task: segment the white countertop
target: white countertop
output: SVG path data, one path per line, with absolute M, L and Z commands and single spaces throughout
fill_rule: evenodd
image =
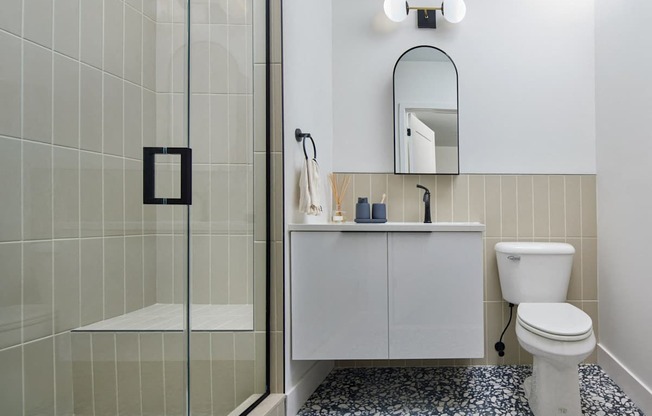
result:
M 338 231 L 351 232 L 481 232 L 485 230 L 485 225 L 478 222 L 435 222 L 428 224 L 417 222 L 398 222 L 376 223 L 369 223 L 361 224 L 353 222 L 347 222 L 343 223 L 293 224 L 288 225 L 288 231 L 321 231 L 334 232 Z

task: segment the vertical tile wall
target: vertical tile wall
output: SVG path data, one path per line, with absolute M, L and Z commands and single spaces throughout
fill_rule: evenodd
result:
M 481 359 L 437 360 L 339 361 L 338 366 L 474 365 L 479 364 L 530 364 L 533 357 L 519 346 L 514 329 L 514 320 L 505 335 L 506 353 L 504 357 L 498 357 L 493 347 L 509 318 L 509 308 L 502 298 L 493 246 L 499 241 L 547 241 L 566 242 L 573 245 L 576 250 L 567 300 L 591 315 L 596 336 L 598 326 L 597 303 L 597 278 L 596 181 L 594 175 L 527 175 L 511 176 L 505 175 L 413 176 L 385 174 L 352 174 L 352 185 L 346 195 L 343 209 L 349 213 L 354 212 L 355 197 L 368 196 L 371 201 L 379 201 L 383 193 L 387 194 L 388 221 L 423 221 L 424 210 L 421 191 L 415 187 L 418 182 L 432 191 L 431 207 L 433 221 L 477 221 L 485 224 L 484 247 L 485 358 Z M 586 362 L 596 362 L 595 352 Z
M 187 8 L 184 2 L 173 0 L 155 0 L 155 9 L 156 13 L 154 46 L 156 65 L 155 78 L 156 134 L 158 146 L 187 146 L 186 92 L 186 63 L 188 50 L 186 37 L 187 27 Z M 187 259 L 185 234 L 187 215 L 185 208 L 165 206 L 157 206 L 157 231 L 156 242 L 157 264 L 157 303 L 184 303 Z M 168 192 L 178 188 L 179 171 L 176 163 L 169 161 L 160 164 L 161 180 Z M 197 192 L 204 191 L 203 183 L 198 182 L 193 171 L 193 200 Z M 193 148 L 193 163 L 197 160 L 197 151 Z M 194 147 L 191 141 L 189 147 Z
M 190 124 L 190 145 L 193 149 L 193 202 L 191 218 L 192 239 L 191 244 L 193 304 L 252 304 L 254 295 L 254 231 L 264 217 L 264 186 L 261 193 L 254 193 L 254 173 L 265 176 L 264 165 L 254 163 L 254 129 L 259 143 L 255 150 L 264 155 L 265 119 L 265 94 L 264 75 L 265 61 L 264 2 L 249 0 L 191 0 L 190 35 L 191 60 L 190 83 L 191 96 L 189 120 L 184 120 L 185 61 L 186 57 L 185 39 L 186 33 L 185 10 L 177 0 L 158 0 L 156 38 L 156 79 L 157 135 L 160 145 L 184 146 L 184 125 Z M 177 255 L 159 256 L 158 272 L 158 301 L 162 303 L 182 303 L 184 271 L 174 265 Z M 175 236 L 173 224 L 178 228 L 185 222 L 185 212 L 179 211 L 170 212 L 169 207 L 158 207 L 159 218 L 168 218 L 169 222 L 161 221 L 156 246 L 172 254 L 185 248 L 180 236 Z M 254 217 L 254 205 L 263 206 L 263 215 Z M 254 91 L 263 106 L 254 111 Z M 261 27 L 254 43 L 253 20 Z M 265 265 L 264 258 L 259 260 L 255 264 Z M 169 182 L 177 177 L 170 172 Z
M 75 415 L 94 415 L 113 415 L 117 414 L 182 416 L 185 411 L 185 387 L 186 367 L 185 354 L 183 349 L 184 335 L 180 333 L 143 332 L 139 333 L 72 333 L 72 359 Z M 228 415 L 243 402 L 259 397 L 262 392 L 255 385 L 264 384 L 265 368 L 256 367 L 256 361 L 264 360 L 264 334 L 223 332 L 199 332 L 193 334 L 191 342 L 193 359 L 190 364 L 191 378 L 191 403 L 193 415 Z
M 270 44 L 271 50 L 271 110 L 270 114 L 271 122 L 271 192 L 272 196 L 271 205 L 271 234 L 272 244 L 271 297 L 270 301 L 271 321 L 271 340 L 270 363 L 271 376 L 270 385 L 271 393 L 284 393 L 284 250 L 284 209 L 283 204 L 284 198 L 283 191 L 284 187 L 283 174 L 283 109 L 282 96 L 283 92 L 282 83 L 282 42 L 281 35 L 282 31 L 281 0 L 270 0 L 271 6 L 270 14 L 271 34 Z M 257 217 L 262 214 L 257 212 Z
M 182 364 L 178 334 L 69 333 L 70 329 L 159 302 L 181 302 L 184 264 L 170 262 L 185 244 L 177 226 L 184 220 L 182 211 L 141 206 L 141 146 L 183 146 L 184 11 L 177 0 L 58 0 L 54 2 L 8 0 L 0 17 L 0 193 L 0 260 L 2 271 L 0 350 L 0 401 L 3 414 L 54 413 L 58 415 L 119 413 L 161 414 L 164 407 L 170 415 L 180 412 L 180 397 Z M 196 1 L 193 7 L 194 71 L 190 141 L 196 157 L 193 234 L 197 276 L 211 276 L 208 280 L 197 279 L 195 293 L 205 294 L 211 303 L 243 303 L 263 295 L 264 269 L 250 270 L 253 256 L 264 265 L 264 222 L 251 223 L 253 206 L 258 218 L 265 218 L 264 205 L 250 191 L 254 183 L 257 195 L 264 195 L 264 141 L 253 140 L 254 131 L 237 127 L 255 118 L 256 138 L 264 137 L 264 33 L 259 25 L 251 38 L 251 21 L 264 18 L 263 2 L 232 1 Z M 197 371 L 196 385 L 206 384 L 206 375 L 211 376 L 213 411 L 219 413 L 255 390 L 260 392 L 264 377 L 263 307 L 258 309 L 255 334 L 197 334 L 194 342 L 197 358 L 192 367 L 207 368 L 201 357 L 211 357 L 210 371 Z M 280 54 L 280 1 L 273 2 L 274 185 L 282 190 Z M 282 391 L 282 284 L 273 285 L 272 391 Z M 274 198 L 274 282 L 282 282 L 282 198 Z M 224 280 L 224 265 L 250 277 L 243 288 Z M 255 42 L 255 55 L 225 56 L 224 45 L 240 52 L 250 49 Z M 233 366 L 239 384 L 228 385 L 223 366 Z M 222 257 L 229 249 L 241 258 L 230 266 Z M 234 392 L 233 402 L 219 400 L 223 390 Z M 252 96 L 252 82 L 260 96 Z
M 154 144 L 156 123 L 155 58 L 152 45 L 155 38 L 155 8 L 151 0 L 60 0 L 54 1 L 6 0 L 0 18 L 0 205 L 0 254 L 2 289 L 0 293 L 0 408 L 2 414 L 46 414 L 69 415 L 73 412 L 71 329 L 143 307 L 156 302 L 155 255 L 149 248 L 155 244 L 155 211 L 141 206 L 141 146 Z

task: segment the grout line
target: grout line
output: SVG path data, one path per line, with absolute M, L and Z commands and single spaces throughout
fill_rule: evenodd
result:
M 579 209 L 580 217 L 579 221 L 580 231 L 580 238 L 583 239 L 584 237 L 584 229 L 583 225 L 584 221 L 583 217 L 584 205 L 584 176 L 580 176 L 579 178 L 580 184 L 580 205 Z
M 234 332 L 232 335 L 233 354 L 232 357 L 233 364 L 234 362 L 233 369 L 233 387 L 234 385 L 233 394 L 233 403 L 237 403 L 237 370 L 236 349 L 236 341 L 235 339 L 236 335 Z
M 514 180 L 515 188 L 515 193 L 516 221 L 515 219 L 516 227 L 516 241 L 520 241 L 519 235 L 520 237 L 519 218 L 520 220 L 519 211 L 519 177 L 520 176 L 516 175 L 514 176 L 515 182 Z
M 50 146 L 50 180 L 51 192 L 50 199 L 51 209 L 50 213 L 51 217 L 51 232 L 49 245 L 51 253 L 51 300 L 51 329 L 52 339 L 49 341 L 52 348 L 52 365 L 53 377 L 52 381 L 53 405 L 55 413 L 57 406 L 57 391 L 54 344 L 55 322 L 55 264 L 54 243 L 52 240 L 55 235 L 55 203 L 54 205 L 55 182 L 54 178 L 55 168 L 54 147 Z M 54 94 L 55 96 L 55 67 L 54 44 L 55 39 L 54 35 L 55 19 L 55 3 L 53 0 L 52 4 L 51 27 L 51 45 L 50 49 L 51 69 L 50 77 L 51 83 L 51 89 L 50 114 L 51 118 L 50 133 L 50 145 L 55 143 L 55 125 L 54 121 L 55 115 L 54 109 L 55 105 Z
M 401 191 L 401 195 L 402 215 L 402 221 L 405 221 L 405 213 L 406 215 L 405 208 L 405 176 L 401 176 L 401 185 L 400 187 Z
M 49 49 L 49 53 L 51 61 L 50 84 L 51 91 L 50 102 L 50 140 L 49 144 L 50 160 L 50 209 L 50 220 L 51 222 L 49 244 L 51 254 L 50 265 L 51 300 L 51 333 L 54 334 L 55 330 L 55 300 L 54 251 L 54 243 L 52 240 L 55 235 L 55 206 L 54 202 L 55 184 L 54 177 L 55 171 L 54 148 L 52 145 L 55 143 L 54 112 L 54 107 L 55 103 L 54 96 L 55 82 L 54 43 L 54 17 L 55 13 L 54 2 L 52 2 L 51 28 L 51 45 Z M 54 402 L 56 409 L 56 396 Z
M 213 159 L 213 145 L 212 141 L 213 133 L 213 124 L 212 111 L 213 101 L 210 95 L 207 100 L 208 104 L 208 130 L 207 134 L 208 140 L 208 158 L 212 163 Z M 213 303 L 213 263 L 212 259 L 213 247 L 213 234 L 211 233 L 208 239 L 208 249 L 209 255 L 208 268 L 209 272 L 208 279 L 209 303 Z M 213 209 L 212 198 L 212 179 L 213 181 L 212 169 L 208 169 L 208 199 L 210 208 L 208 211 L 208 229 L 211 230 L 212 226 L 212 213 Z M 211 45 L 213 25 L 208 24 L 208 37 L 209 41 L 208 54 L 209 67 L 212 62 L 212 50 Z M 208 20 L 210 24 L 212 13 L 212 2 L 208 1 Z M 212 93 L 212 75 L 208 76 L 208 88 Z M 189 39 L 188 49 L 192 47 Z M 211 376 L 211 387 L 212 385 L 212 374 Z M 193 125 L 189 124 L 190 128 Z M 211 342 L 212 344 L 212 335 Z M 212 387 L 211 394 L 212 395 Z
M 454 186 L 455 182 L 453 181 L 453 177 L 452 174 L 449 178 L 451 194 L 451 212 L 450 221 L 454 221 L 455 214 L 455 210 L 454 195 L 455 194 L 454 190 Z
M 89 353 L 90 357 L 91 375 L 91 397 L 93 416 L 97 415 L 96 414 L 95 393 L 95 367 L 94 363 L 95 363 L 93 351 L 93 339 L 94 335 L 90 334 L 88 338 L 89 340 Z
M 579 224 L 580 228 L 580 245 L 581 249 L 580 262 L 580 297 L 584 303 L 584 246 L 583 223 L 583 177 L 579 175 L 580 189 Z
M 566 175 L 562 176 L 563 184 L 563 213 L 564 231 L 564 235 L 565 241 L 568 237 L 567 222 L 567 217 L 566 213 L 567 209 L 567 203 L 566 194 L 567 192 Z
M 536 237 L 535 230 L 535 224 L 536 220 L 535 215 L 535 196 L 534 177 L 533 174 L 530 178 L 531 188 L 532 189 L 531 196 L 531 204 L 532 208 L 531 212 L 532 220 L 532 227 L 531 232 L 532 230 L 533 242 Z
M 21 381 L 21 396 L 22 415 L 25 416 L 25 368 L 24 349 L 25 329 L 23 324 L 25 315 L 24 308 L 25 286 L 24 282 L 25 274 L 24 260 L 25 254 L 24 241 L 21 244 L 21 262 L 20 266 L 21 270 L 21 316 L 20 337 Z M 21 110 L 20 133 L 21 138 L 24 136 L 24 127 L 25 123 L 24 116 L 25 111 L 24 94 L 25 51 L 23 38 L 25 25 L 25 3 L 22 1 L 21 22 L 20 51 L 21 56 L 20 87 L 20 106 Z M 20 195 L 21 201 L 21 211 L 20 215 L 21 219 L 21 240 L 24 240 L 25 235 L 24 193 L 25 185 L 25 155 L 24 142 L 22 138 L 20 143 L 21 149 L 21 191 Z
M 143 415 L 143 398 L 142 367 L 142 360 L 141 333 L 136 333 L 137 346 L 138 358 L 138 369 L 139 399 L 140 414 Z
M 117 338 L 117 333 L 113 333 L 112 339 L 113 343 L 114 364 L 115 382 L 115 397 L 116 411 L 120 412 L 119 411 L 120 407 L 119 388 L 118 378 L 119 379 L 118 367 Z
M 231 121 L 233 116 L 232 111 L 232 98 L 230 86 L 231 74 L 231 64 L 230 60 L 227 60 L 227 83 L 226 88 L 227 94 L 226 99 L 227 97 L 227 141 L 226 139 L 227 156 L 226 160 L 231 164 L 231 143 L 233 139 L 231 133 Z M 232 238 L 231 237 L 232 230 L 231 217 L 231 204 L 227 202 L 227 224 L 228 230 L 227 253 L 227 303 L 231 304 L 231 270 L 232 266 L 231 261 L 232 256 L 231 245 Z M 231 2 L 227 2 L 226 19 L 227 17 L 226 44 L 227 49 L 229 49 L 231 33 L 227 26 L 230 24 L 230 10 L 229 10 Z M 231 196 L 231 169 L 227 169 L 227 195 Z
M 470 194 L 471 196 L 470 183 L 470 177 L 469 175 L 465 175 L 466 179 L 467 189 L 467 221 L 471 221 L 471 199 Z
M 105 205 L 105 165 L 104 161 L 105 139 L 104 131 L 105 119 L 104 115 L 105 113 L 105 75 L 102 73 L 101 82 L 101 94 L 102 98 L 101 105 L 101 147 L 102 151 L 101 164 L 102 178 L 101 176 L 102 188 L 101 198 L 102 200 L 102 315 L 103 319 L 106 318 L 106 306 L 105 297 L 106 293 L 105 286 L 105 240 L 104 242 L 106 224 Z M 105 13 L 105 0 L 102 0 L 102 38 L 101 53 L 102 69 L 105 65 L 104 58 L 105 30 L 105 21 L 104 17 Z
M 551 208 L 552 204 L 551 203 L 550 182 L 550 176 L 548 176 L 547 179 L 547 194 L 548 214 L 548 241 L 550 241 L 551 236 L 552 232 L 551 215 Z
M 167 383 L 166 382 L 165 355 L 165 336 L 161 331 L 160 335 L 161 345 L 161 349 L 162 353 L 161 358 L 162 383 L 163 391 L 163 414 L 167 416 L 167 395 L 165 387 Z
M 385 174 L 385 191 L 388 196 L 389 193 L 389 174 Z M 389 202 L 387 201 L 385 201 L 386 205 L 386 217 L 389 218 Z
M 215 414 L 214 411 L 214 388 L 213 365 L 212 367 L 213 359 L 213 334 L 207 334 L 208 338 L 209 346 L 209 350 L 208 352 L 210 365 L 209 363 L 210 389 L 210 394 L 211 414 Z
M 78 22 L 79 34 L 77 41 L 78 81 L 78 95 L 77 99 L 78 109 L 78 123 L 77 130 L 78 138 L 77 142 L 78 146 L 77 157 L 78 176 L 77 174 L 78 220 L 77 234 L 78 240 L 78 318 L 77 325 L 80 327 L 83 321 L 82 308 L 82 251 L 81 247 L 82 227 L 82 190 L 81 179 L 82 175 L 81 154 L 81 139 L 82 135 L 81 131 L 82 107 L 81 101 L 82 93 L 82 81 L 81 44 L 82 33 L 81 35 L 81 17 L 82 3 L 79 1 L 77 10 L 78 14 L 77 18 Z M 72 335 L 71 337 L 71 351 L 72 349 Z
M 122 276 L 123 284 L 122 291 L 123 303 L 122 314 L 126 313 L 127 309 L 127 284 L 126 261 L 126 223 L 127 219 L 126 210 L 126 200 L 127 196 L 126 185 L 126 162 L 124 158 L 126 153 L 125 138 L 125 113 L 126 103 L 125 97 L 126 61 L 125 57 L 126 43 L 126 12 L 125 1 L 121 2 L 122 8 L 122 75 L 121 79 L 122 99 L 121 113 L 122 123 L 121 139 L 122 185 L 122 267 Z M 116 365 L 116 381 L 117 379 L 117 363 Z M 117 348 L 116 350 L 116 361 L 117 359 Z M 117 384 L 116 386 L 116 397 L 117 395 Z
M 502 187 L 503 177 L 502 175 L 498 176 L 499 188 L 499 201 L 500 223 L 500 236 L 501 242 L 503 239 L 503 191 Z
M 145 40 L 145 14 L 143 1 L 141 0 L 141 32 L 140 47 L 141 51 L 140 80 L 141 85 L 140 92 L 140 130 L 139 134 L 140 138 L 140 147 L 143 148 L 145 144 L 144 133 L 145 135 L 145 86 L 145 64 L 144 60 Z M 146 289 L 147 287 L 145 281 L 146 277 L 145 256 L 145 244 L 146 242 L 144 237 L 140 237 L 141 241 L 141 270 L 140 270 L 142 294 L 141 305 L 144 308 L 147 302 Z M 141 204 L 140 213 L 141 211 L 141 219 L 140 223 L 142 236 L 145 232 L 146 215 L 147 211 L 145 205 Z M 139 383 L 142 391 L 142 383 L 139 375 Z M 142 413 L 142 392 L 141 394 L 141 415 Z M 140 352 L 139 354 L 139 369 L 140 367 Z M 141 168 L 144 168 L 142 162 L 141 163 Z

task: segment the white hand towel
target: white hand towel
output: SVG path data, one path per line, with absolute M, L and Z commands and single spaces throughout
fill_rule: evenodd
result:
M 322 192 L 319 173 L 319 167 L 315 158 L 306 160 L 302 169 L 299 182 L 300 192 L 299 208 L 301 212 L 310 215 L 320 215 L 322 211 L 321 200 L 321 192 Z

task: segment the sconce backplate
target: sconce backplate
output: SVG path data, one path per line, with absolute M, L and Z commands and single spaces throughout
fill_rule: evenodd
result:
M 417 24 L 418 28 L 436 29 L 436 10 L 417 10 Z

